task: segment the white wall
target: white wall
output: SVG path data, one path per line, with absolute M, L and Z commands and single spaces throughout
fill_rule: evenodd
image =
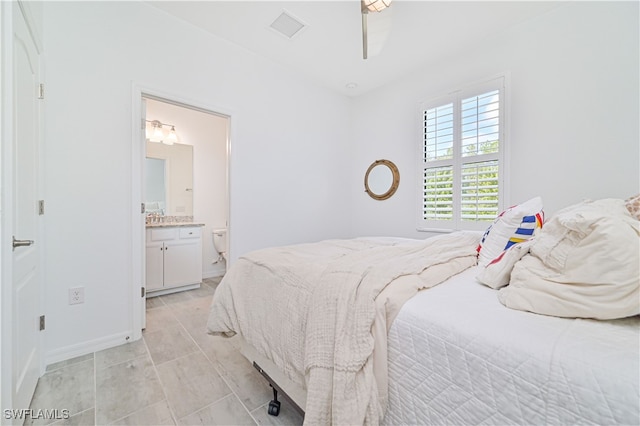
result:
M 507 111 L 509 124 L 508 153 L 511 165 L 508 180 L 507 204 L 519 203 L 537 195 L 542 196 L 547 215 L 585 198 L 626 197 L 639 192 L 639 82 L 638 2 L 571 2 L 536 19 L 484 40 L 476 40 L 463 52 L 453 52 L 448 59 L 428 64 L 424 68 L 392 84 L 354 101 L 353 116 L 355 139 L 352 182 L 353 211 L 352 224 L 355 235 L 393 235 L 424 238 L 427 234 L 416 231 L 418 200 L 420 125 L 418 104 L 474 82 L 506 72 L 510 77 Z M 369 164 L 379 158 L 386 158 L 398 164 L 401 177 L 398 193 L 387 201 L 374 201 L 365 194 L 362 178 Z
M 205 224 L 202 230 L 203 242 L 203 277 L 222 276 L 225 271 L 225 262 L 211 263 L 218 258 L 218 254 L 213 245 L 212 230 L 226 227 L 228 210 L 227 199 L 227 156 L 228 118 L 149 99 L 147 103 L 147 120 L 157 120 L 175 125 L 177 133 L 181 144 L 193 145 L 193 176 L 194 180 L 193 203 L 193 211 L 194 221 Z
M 353 100 L 335 95 L 270 62 L 138 2 L 48 2 L 44 6 L 44 35 L 47 75 L 45 172 L 47 209 L 45 282 L 47 306 L 46 351 L 49 362 L 115 344 L 131 334 L 132 254 L 132 196 L 132 82 L 191 100 L 197 105 L 218 105 L 232 112 L 230 184 L 231 257 L 265 246 L 356 235 L 426 236 L 416 231 L 419 128 L 418 103 L 475 81 L 507 71 L 510 77 L 509 134 L 511 169 L 507 202 L 516 202 L 541 194 L 548 213 L 586 197 L 624 197 L 638 192 L 639 125 L 638 94 L 638 3 L 607 3 L 573 2 L 531 21 L 442 60 L 377 91 Z M 397 193 L 387 201 L 374 201 L 364 194 L 363 176 L 369 164 L 384 157 L 397 163 L 402 179 Z M 67 289 L 85 285 L 85 304 L 67 306 Z
M 173 18 L 141 2 L 45 2 L 44 9 L 45 60 L 47 69 L 45 190 L 47 207 L 46 220 L 45 282 L 47 306 L 46 356 L 48 363 L 125 341 L 132 331 L 132 250 L 132 212 L 140 206 L 132 206 L 132 82 L 193 101 L 197 105 L 219 105 L 232 112 L 230 183 L 231 187 L 230 242 L 233 256 L 263 246 L 342 236 L 347 233 L 348 193 L 345 184 L 348 156 L 350 100 L 332 93 L 264 59 Z M 85 304 L 67 305 L 68 287 L 85 286 Z

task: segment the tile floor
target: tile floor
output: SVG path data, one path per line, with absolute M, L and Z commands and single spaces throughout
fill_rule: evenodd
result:
M 234 340 L 211 336 L 206 333 L 206 320 L 212 296 L 220 279 L 205 279 L 200 289 L 147 299 L 147 325 L 141 340 L 47 366 L 46 374 L 39 380 L 31 405 L 31 409 L 69 409 L 70 418 L 57 421 L 56 425 L 276 425 L 300 425 L 304 419 L 283 400 L 280 415 L 276 417 L 267 415 L 267 406 L 272 397 L 272 391 L 265 380 L 240 353 Z M 47 424 L 39 419 L 28 424 Z

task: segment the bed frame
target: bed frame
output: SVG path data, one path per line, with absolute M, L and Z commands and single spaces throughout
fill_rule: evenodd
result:
M 278 416 L 280 411 L 280 402 L 278 398 L 279 395 L 289 402 L 294 409 L 304 417 L 305 413 L 303 408 L 306 404 L 306 392 L 303 388 L 286 377 L 275 365 L 272 361 L 261 355 L 238 334 L 240 342 L 240 352 L 267 381 L 273 390 L 274 399 L 269 403 L 267 411 L 269 415 Z

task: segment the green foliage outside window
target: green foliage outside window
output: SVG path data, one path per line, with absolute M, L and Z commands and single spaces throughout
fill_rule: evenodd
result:
M 462 167 L 461 198 L 461 219 L 466 220 L 492 220 L 498 214 L 498 177 L 499 173 L 497 160 L 464 163 Z M 423 211 L 423 219 L 430 220 L 451 220 L 453 216 L 453 170 L 452 166 L 425 168 L 423 192 L 424 196 Z M 480 142 L 476 154 L 476 145 L 466 145 L 465 150 L 472 155 L 480 155 L 494 153 L 499 150 L 499 140 Z

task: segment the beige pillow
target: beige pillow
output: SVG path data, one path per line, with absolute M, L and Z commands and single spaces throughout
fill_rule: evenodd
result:
M 595 201 L 588 201 L 563 209 L 546 222 L 544 227 L 531 245 L 530 255 L 524 257 L 515 265 L 511 274 L 510 285 L 500 290 L 498 297 L 503 304 L 511 308 L 562 317 L 608 319 L 627 317 L 640 314 L 640 222 L 631 217 L 623 200 L 608 199 Z
M 638 194 L 625 200 L 625 203 L 626 207 L 630 213 L 636 220 L 640 220 L 640 194 Z

